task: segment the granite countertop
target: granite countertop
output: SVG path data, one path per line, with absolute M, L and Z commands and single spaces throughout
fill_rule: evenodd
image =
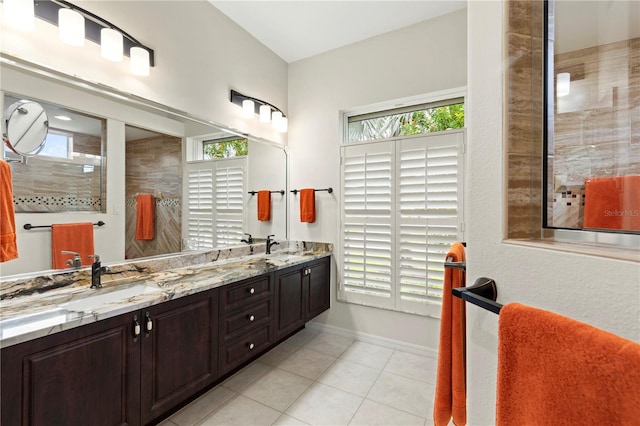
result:
M 157 304 L 267 273 L 273 271 L 331 255 L 333 249 L 332 244 L 284 241 L 269 255 L 265 255 L 265 244 L 162 256 L 108 265 L 109 270 L 102 277 L 102 289 L 90 289 L 90 268 L 32 276 L 17 277 L 0 281 L 0 347 L 6 347 Z

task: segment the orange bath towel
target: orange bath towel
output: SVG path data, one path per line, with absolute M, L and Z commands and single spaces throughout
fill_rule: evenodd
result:
M 466 383 L 465 306 L 463 300 L 452 296 L 451 292 L 452 288 L 465 286 L 465 274 L 461 269 L 445 268 L 443 295 L 441 317 L 436 390 L 433 415 L 435 426 L 448 425 L 451 418 L 453 418 L 454 424 L 459 426 L 466 424 Z M 460 243 L 454 243 L 446 257 L 457 263 L 465 260 L 465 253 L 464 246 Z
M 137 214 L 135 240 L 153 240 L 154 236 L 155 210 L 155 206 L 154 197 L 150 194 L 141 194 L 137 196 Z
M 314 223 L 316 219 L 315 198 L 315 189 L 300 189 L 300 222 Z
M 13 200 L 13 195 L 11 169 L 8 163 L 4 160 L 0 160 L 0 262 L 8 261 L 18 257 L 16 234 L 15 215 Z
M 554 313 L 514 303 L 504 306 L 500 312 L 498 338 L 497 425 L 528 425 L 631 425 L 640 422 L 640 405 L 637 400 L 640 387 L 640 345 L 589 325 Z
M 622 177 L 590 178 L 585 180 L 584 228 L 627 230 L 640 231 L 640 176 L 620 176 Z
M 52 241 L 52 267 L 55 269 L 63 269 L 71 267 L 65 262 L 74 258 L 74 255 L 60 253 L 63 251 L 70 251 L 79 253 L 83 266 L 91 264 L 93 260 L 88 256 L 95 254 L 94 247 L 93 224 L 89 222 L 84 223 L 54 224 L 51 231 Z
M 258 220 L 261 221 L 270 221 L 271 215 L 271 194 L 269 190 L 258 190 L 257 208 Z

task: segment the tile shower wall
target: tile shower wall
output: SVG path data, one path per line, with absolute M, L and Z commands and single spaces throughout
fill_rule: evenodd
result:
M 127 142 L 126 151 L 126 219 L 125 258 L 129 259 L 176 252 L 181 250 L 182 175 L 182 156 L 181 151 L 182 139 L 168 136 L 159 136 L 140 140 Z M 136 194 L 153 194 L 155 198 L 155 239 L 147 241 L 139 241 L 135 239 L 136 221 Z
M 544 13 L 543 2 L 539 0 L 506 1 L 506 24 L 505 92 L 506 100 L 505 121 L 508 197 L 507 238 L 535 238 L 540 236 L 542 195 L 543 109 L 543 73 Z
M 14 205 L 17 213 L 36 212 L 70 212 L 81 211 L 98 212 L 102 211 L 101 191 L 106 191 L 102 184 L 100 160 L 101 146 L 101 138 L 97 136 L 73 133 L 74 153 L 88 154 L 96 157 L 72 160 L 52 157 L 37 156 L 28 158 L 27 164 L 12 163 Z

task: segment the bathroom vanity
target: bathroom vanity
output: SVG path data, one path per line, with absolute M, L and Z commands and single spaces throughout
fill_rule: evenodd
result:
M 139 425 L 152 424 L 222 380 L 302 328 L 306 322 L 329 308 L 331 246 L 327 245 L 289 242 L 287 250 L 269 255 L 246 253 L 247 248 L 230 249 L 173 257 L 165 263 L 187 262 L 186 266 L 161 270 L 161 260 L 111 266 L 113 279 L 105 275 L 104 289 L 90 290 L 82 281 L 60 288 L 44 290 L 39 294 L 20 295 L 2 300 L 9 310 L 1 316 L 2 331 L 1 370 L 2 425 Z M 58 324 L 38 327 L 35 323 L 49 317 L 57 318 Z M 11 326 L 26 316 L 33 318 L 31 327 L 25 321 L 15 330 Z M 20 312 L 20 306 L 36 306 L 35 312 Z

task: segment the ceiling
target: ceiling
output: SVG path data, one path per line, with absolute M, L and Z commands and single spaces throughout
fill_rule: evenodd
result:
M 287 1 L 246 1 L 242 0 L 228 1 L 208 0 L 218 9 L 283 59 L 289 63 L 382 34 L 465 8 L 467 2 L 456 0 L 370 1 L 362 0 L 340 1 L 319 1 L 309 0 Z

